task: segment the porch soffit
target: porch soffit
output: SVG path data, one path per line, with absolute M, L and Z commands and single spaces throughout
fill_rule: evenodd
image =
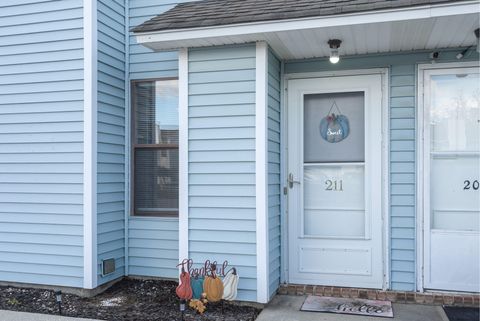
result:
M 337 38 L 342 40 L 340 54 L 345 56 L 367 54 L 395 52 L 441 48 L 466 47 L 476 44 L 474 29 L 478 28 L 480 1 L 451 2 L 432 5 L 390 9 L 348 14 L 289 20 L 265 21 L 242 24 L 175 29 L 136 33 L 138 43 L 157 51 L 162 51 L 188 47 L 201 47 L 240 44 L 261 41 L 266 41 L 281 58 L 287 60 L 324 57 L 329 55 L 328 39 Z

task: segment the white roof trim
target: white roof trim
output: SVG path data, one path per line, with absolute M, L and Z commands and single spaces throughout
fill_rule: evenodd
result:
M 177 29 L 140 33 L 136 36 L 137 42 L 146 46 L 155 42 L 155 48 L 158 50 L 176 49 L 175 43 L 196 39 L 206 38 L 229 37 L 242 35 L 318 28 L 351 25 L 422 19 L 456 15 L 469 14 L 473 12 L 478 12 L 480 1 L 475 1 L 467 1 L 421 6 L 370 11 L 338 15 L 314 17 L 298 19 L 267 21 L 239 24 L 214 26 L 184 29 Z M 165 42 L 165 47 L 159 44 Z

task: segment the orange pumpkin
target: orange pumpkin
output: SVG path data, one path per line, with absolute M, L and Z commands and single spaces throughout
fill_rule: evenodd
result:
M 180 275 L 180 283 L 177 287 L 176 289 L 176 293 L 179 298 L 183 300 L 188 300 L 192 298 L 192 290 L 190 282 L 190 276 L 188 272 L 186 272 L 182 267 L 182 271 Z
M 206 276 L 204 281 L 203 288 L 208 300 L 212 302 L 217 302 L 221 300 L 223 295 L 223 292 L 224 288 L 222 280 L 216 276 L 216 267 L 213 263 L 211 266 L 211 276 Z

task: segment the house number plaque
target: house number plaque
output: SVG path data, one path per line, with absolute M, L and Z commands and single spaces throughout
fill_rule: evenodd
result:
M 465 180 L 463 190 L 468 190 L 472 189 L 475 190 L 479 190 L 480 186 L 480 182 L 477 180 L 472 181 L 470 180 Z
M 326 187 L 325 188 L 326 191 L 343 191 L 343 180 L 327 179 L 325 182 Z

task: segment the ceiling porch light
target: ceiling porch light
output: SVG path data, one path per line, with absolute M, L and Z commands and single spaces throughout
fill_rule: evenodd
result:
M 342 41 L 338 39 L 331 39 L 327 41 L 331 50 L 330 55 L 330 59 L 329 57 L 330 62 L 334 64 L 338 63 L 340 59 L 339 52 L 338 48 L 339 48 Z

